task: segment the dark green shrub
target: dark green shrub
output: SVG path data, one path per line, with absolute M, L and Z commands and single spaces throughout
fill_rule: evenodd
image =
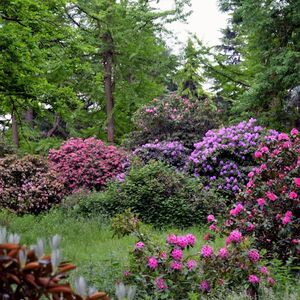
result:
M 202 185 L 197 179 L 188 177 L 184 174 L 179 172 L 174 168 L 166 166 L 162 162 L 152 161 L 144 166 L 133 166 L 131 170 L 123 182 L 115 182 L 110 184 L 105 192 L 92 194 L 86 199 L 80 202 L 78 210 L 81 214 L 88 215 L 98 213 L 102 215 L 107 214 L 112 216 L 129 208 L 134 212 L 138 213 L 143 222 L 152 224 L 157 227 L 166 226 L 188 226 L 205 222 L 205 219 L 208 213 L 218 214 L 218 211 L 222 212 L 224 203 L 222 198 L 216 197 L 212 191 L 208 192 L 204 190 Z
M 9 144 L 9 143 L 4 135 L 0 133 L 0 157 L 4 157 L 7 154 L 12 154 L 14 153 L 14 149 L 13 146 Z

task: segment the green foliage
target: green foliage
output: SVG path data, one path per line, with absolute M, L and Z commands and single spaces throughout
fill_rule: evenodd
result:
M 0 132 L 0 158 L 3 157 L 8 154 L 12 154 L 14 153 L 14 149 L 12 145 L 8 142 L 7 138 L 2 134 Z
M 177 172 L 174 168 L 168 167 L 161 162 L 157 161 L 152 161 L 144 166 L 133 166 L 126 177 L 124 182 L 114 182 L 102 193 L 95 193 L 79 202 L 77 214 L 90 215 L 96 214 L 103 215 L 114 215 L 124 211 L 125 209 L 130 208 L 133 212 L 137 213 L 143 222 L 152 224 L 157 227 L 168 226 L 177 226 L 182 227 L 205 222 L 207 213 L 220 213 L 224 207 L 224 199 L 221 198 L 212 191 L 205 191 L 199 181 L 193 178 L 189 178 L 185 174 Z

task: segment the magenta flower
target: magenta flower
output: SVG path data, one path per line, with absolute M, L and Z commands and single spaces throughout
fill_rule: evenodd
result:
M 216 220 L 214 216 L 214 215 L 211 214 L 207 216 L 207 221 L 210 222 L 215 222 Z
M 255 229 L 255 225 L 252 223 L 248 223 L 247 226 L 247 231 L 251 232 Z
M 258 276 L 254 275 L 249 275 L 248 280 L 251 284 L 258 284 L 260 282 L 260 278 Z
M 299 133 L 299 131 L 295 128 L 293 128 L 290 133 L 292 136 L 297 136 Z
M 269 191 L 266 193 L 266 195 L 270 201 L 275 201 L 278 197 L 273 193 Z
M 203 246 L 201 249 L 201 253 L 202 257 L 207 258 L 211 257 L 213 254 L 213 248 L 211 246 L 207 245 Z
M 257 201 L 258 205 L 262 207 L 265 205 L 265 199 L 263 198 L 258 198 Z
M 217 230 L 217 226 L 216 228 L 215 224 L 213 224 L 209 226 L 209 229 L 212 231 L 216 231 Z
M 189 245 L 189 241 L 187 237 L 185 236 L 178 236 L 177 239 L 177 243 L 176 241 L 177 246 L 178 246 L 184 249 L 185 248 Z
M 142 250 L 145 246 L 146 245 L 142 242 L 140 241 L 135 244 L 135 249 L 138 250 Z
M 167 257 L 167 253 L 168 252 L 164 251 L 160 254 L 160 258 L 164 260 L 167 259 L 168 255 Z
M 294 182 L 297 188 L 300 188 L 300 178 L 294 178 Z
M 228 254 L 227 248 L 223 247 L 225 248 L 221 248 L 218 253 L 218 256 L 223 259 L 227 258 Z
M 238 230 L 234 230 L 230 233 L 229 238 L 231 242 L 240 243 L 242 240 L 242 235 L 240 231 Z
M 288 199 L 297 199 L 298 195 L 296 192 L 292 191 L 290 192 L 288 197 L 290 198 Z
M 158 262 L 156 258 L 154 257 L 149 257 L 148 260 L 148 264 L 149 268 L 153 269 L 154 271 L 158 266 Z
M 173 245 L 177 243 L 177 236 L 175 234 L 172 234 L 168 235 L 168 236 L 166 240 L 167 243 L 171 245 Z
M 194 260 L 188 260 L 187 263 L 187 267 L 190 271 L 191 270 L 197 267 L 197 262 Z
M 251 262 L 256 263 L 259 261 L 260 257 L 259 253 L 256 249 L 252 249 L 248 251 L 248 257 Z
M 269 273 L 268 268 L 266 266 L 262 266 L 260 269 L 260 272 L 265 275 L 268 275 Z
M 182 270 L 182 263 L 177 261 L 172 261 L 170 265 L 171 269 L 179 271 Z
M 164 279 L 160 277 L 159 277 L 155 279 L 155 284 L 157 289 L 159 290 L 163 290 L 167 289 L 167 286 Z
M 257 158 L 261 158 L 262 157 L 262 153 L 260 151 L 256 151 L 254 155 L 256 159 Z
M 200 285 L 200 289 L 202 292 L 206 292 L 206 293 L 210 291 L 210 285 L 208 281 L 206 280 L 205 280 L 201 282 Z
M 196 237 L 192 234 L 187 234 L 186 237 L 186 239 L 188 243 L 188 245 L 193 247 L 195 245 L 196 241 Z
M 183 256 L 183 251 L 180 249 L 173 249 L 171 253 L 172 258 L 179 261 L 182 260 Z
M 270 286 L 274 286 L 276 284 L 275 280 L 271 277 L 269 277 L 268 276 L 267 281 Z
M 278 140 L 281 141 L 285 140 L 288 141 L 289 140 L 289 136 L 285 133 L 280 133 L 278 136 Z

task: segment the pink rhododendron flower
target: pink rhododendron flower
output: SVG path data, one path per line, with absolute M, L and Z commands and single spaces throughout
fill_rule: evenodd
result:
M 209 292 L 210 290 L 210 285 L 208 281 L 206 280 L 205 280 L 201 282 L 200 285 L 200 290 L 203 292 Z
M 248 173 L 248 177 L 252 178 L 254 176 L 254 172 L 253 171 Z
M 289 193 L 289 199 L 295 199 L 299 196 L 298 195 L 296 192 L 292 191 Z
M 142 242 L 137 242 L 135 245 L 135 249 L 140 250 L 142 250 L 145 246 L 146 245 Z
M 287 211 L 285 214 L 285 215 L 282 220 L 283 225 L 286 225 L 291 222 L 292 213 L 291 211 Z
M 255 225 L 252 223 L 248 223 L 247 226 L 247 231 L 251 232 L 252 231 L 255 229 Z
M 266 164 L 262 164 L 260 167 L 261 170 L 266 170 L 267 169 L 267 165 Z
M 172 258 L 179 261 L 182 260 L 183 256 L 183 251 L 180 249 L 173 249 L 171 253 Z
M 167 259 L 168 256 L 166 251 L 164 251 L 160 254 L 160 258 L 164 260 Z
M 197 262 L 194 260 L 188 260 L 187 263 L 187 268 L 190 270 L 195 269 L 193 268 L 197 267 Z
M 262 266 L 260 269 L 260 272 L 265 275 L 268 275 L 269 273 L 268 268 L 266 266 Z
M 178 236 L 177 239 L 176 245 L 182 248 L 186 248 L 189 244 L 189 241 L 187 237 L 185 236 Z
M 211 215 L 211 214 L 207 216 L 207 221 L 210 222 L 215 222 L 216 220 L 214 216 L 215 215 Z
M 171 245 L 173 245 L 177 243 L 177 236 L 175 234 L 172 234 L 168 235 L 168 236 L 166 240 L 167 243 Z
M 263 147 L 259 150 L 263 153 L 268 153 L 269 151 L 268 147 L 266 146 Z
M 276 284 L 275 280 L 271 277 L 269 277 L 268 276 L 267 281 L 270 286 L 274 286 Z
M 172 261 L 170 265 L 171 269 L 180 271 L 181 269 L 182 271 L 182 263 L 177 261 Z
M 258 205 L 262 207 L 265 205 L 265 199 L 263 198 L 258 198 L 257 201 Z
M 201 253 L 202 257 L 208 258 L 212 256 L 213 254 L 213 248 L 210 246 L 208 245 L 206 245 L 201 248 Z
M 298 239 L 294 239 L 293 238 L 292 243 L 296 245 L 299 244 L 299 240 Z
M 213 224 L 209 226 L 209 229 L 212 231 L 216 231 L 217 229 L 217 227 Z
M 256 249 L 252 249 L 248 251 L 248 257 L 251 262 L 256 263 L 259 261 L 260 257 L 259 253 Z
M 223 259 L 227 258 L 228 255 L 227 248 L 224 247 L 224 248 L 219 249 L 218 256 L 222 258 Z
M 230 215 L 235 216 L 237 216 L 244 208 L 242 204 L 238 203 L 234 209 L 230 210 Z
M 254 284 L 258 284 L 260 281 L 259 277 L 255 275 L 249 275 L 248 280 L 250 283 Z
M 154 257 L 149 257 L 148 260 L 148 266 L 152 269 L 154 270 L 155 269 L 158 267 L 158 262 L 156 258 Z
M 266 195 L 270 201 L 275 201 L 278 197 L 273 193 L 269 191 L 269 192 L 266 193 Z
M 281 141 L 285 140 L 288 141 L 289 140 L 289 136 L 285 133 L 280 133 L 278 136 L 278 140 Z
M 256 159 L 257 158 L 261 158 L 262 157 L 262 153 L 260 151 L 256 151 L 254 155 Z
M 196 237 L 192 234 L 187 234 L 186 237 L 186 239 L 188 243 L 188 245 L 193 247 L 195 245 L 196 241 Z
M 292 136 L 297 136 L 299 133 L 299 131 L 295 128 L 293 128 L 290 133 Z
M 155 279 L 156 288 L 159 290 L 163 290 L 167 289 L 167 286 L 164 279 L 160 277 L 159 277 Z
M 296 186 L 296 187 L 300 188 L 300 178 L 294 178 L 294 182 Z
M 242 240 L 242 235 L 240 231 L 238 230 L 234 230 L 230 233 L 229 237 L 231 242 L 240 243 Z

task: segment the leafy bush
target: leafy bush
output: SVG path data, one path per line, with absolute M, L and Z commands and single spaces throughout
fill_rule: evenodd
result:
M 188 226 L 194 224 L 202 223 L 205 219 L 207 212 L 221 212 L 224 207 L 224 200 L 211 192 L 205 191 L 197 179 L 188 177 L 184 174 L 177 171 L 173 168 L 169 167 L 158 161 L 152 161 L 141 167 L 134 164 L 123 182 L 115 182 L 109 185 L 107 189 L 102 193 L 94 194 L 91 199 L 87 199 L 81 202 L 79 211 L 84 214 L 87 215 L 99 212 L 102 215 L 106 213 L 114 215 L 130 208 L 139 215 L 144 222 L 160 227 L 165 225 L 170 226 Z
M 67 141 L 57 150 L 50 150 L 49 155 L 49 161 L 51 168 L 60 174 L 60 178 L 67 188 L 72 191 L 83 188 L 101 190 L 106 185 L 107 181 L 115 177 L 125 169 L 127 162 L 125 153 L 114 146 L 106 146 L 101 140 L 97 140 L 93 138 L 84 139 L 78 138 L 74 138 Z
M 171 142 L 164 141 L 161 142 L 148 143 L 139 147 L 133 151 L 133 154 L 141 158 L 144 163 L 148 163 L 151 160 L 159 160 L 167 164 L 175 167 L 180 170 L 185 166 L 188 156 L 189 150 L 183 146 L 180 142 Z
M 277 132 L 273 130 L 268 131 L 261 127 L 256 125 L 256 119 L 251 119 L 247 122 L 242 122 L 236 125 L 221 129 L 208 131 L 203 139 L 199 142 L 195 144 L 195 148 L 189 157 L 190 163 L 189 167 L 196 176 L 200 176 L 204 180 L 204 184 L 208 187 L 212 187 L 223 193 L 227 194 L 231 196 L 238 193 L 247 181 L 247 175 L 252 168 L 256 163 L 254 159 L 254 153 L 257 148 L 263 141 L 268 142 L 277 137 Z
M 263 264 L 261 254 L 255 249 L 249 248 L 249 240 L 245 238 L 236 230 L 231 232 L 229 236 L 231 241 L 216 251 L 208 244 L 201 247 L 199 252 L 194 249 L 196 245 L 196 238 L 193 234 L 179 235 L 171 234 L 167 236 L 165 245 L 161 246 L 147 235 L 139 230 L 139 227 L 133 227 L 129 224 L 128 229 L 132 228 L 134 229 L 130 232 L 138 238 L 138 242 L 135 244 L 129 266 L 124 273 L 124 282 L 136 285 L 138 288 L 139 297 L 143 300 L 147 294 L 152 299 L 203 299 L 207 294 L 209 299 L 227 290 L 236 291 L 241 288 L 249 295 L 257 300 L 259 285 L 267 285 L 272 286 L 276 283 L 270 275 L 270 270 Z M 194 298 L 188 298 L 193 292 Z
M 14 149 L 13 149 L 12 145 L 9 144 L 6 138 L 3 134 L 0 133 L 0 158 L 3 157 L 8 154 L 12 154 L 14 153 Z
M 136 128 L 129 136 L 127 142 L 132 149 L 142 145 L 156 140 L 161 141 L 180 141 L 186 148 L 192 148 L 194 143 L 206 133 L 209 129 L 216 128 L 219 122 L 216 109 L 209 99 L 204 100 L 183 98 L 175 94 L 170 94 L 160 99 L 155 99 L 148 104 L 142 107 L 135 113 L 133 121 Z
M 22 158 L 18 158 L 15 156 L 8 156 L 0 159 L 0 204 L 2 207 L 10 209 L 18 213 L 37 213 L 48 210 L 53 205 L 60 202 L 65 193 L 63 184 L 59 182 L 57 173 L 48 169 L 47 161 L 40 157 L 36 156 L 26 156 Z
M 18 235 L 14 234 L 7 235 L 5 228 L 0 228 L 0 299 L 44 299 L 44 297 L 51 299 L 87 299 L 85 300 L 98 299 L 109 300 L 108 296 L 103 292 L 98 292 L 93 288 L 87 288 L 85 281 L 81 276 L 76 282 L 75 291 L 71 288 L 69 283 L 64 280 L 68 271 L 75 269 L 75 265 L 61 261 L 61 252 L 58 247 L 60 237 L 56 235 L 50 241 L 51 255 L 45 255 L 45 245 L 42 239 L 38 240 L 36 245 L 31 249 L 19 244 L 20 238 Z
M 300 142 L 298 130 L 294 129 L 289 137 L 287 134 L 279 134 L 277 140 L 268 145 L 263 145 L 255 152 L 255 156 L 260 164 L 249 173 L 249 181 L 246 188 L 240 195 L 238 199 L 240 203 L 230 211 L 230 216 L 224 227 L 229 229 L 233 227 L 238 228 L 244 233 L 252 237 L 256 248 L 262 249 L 266 249 L 269 258 L 277 257 L 284 261 L 289 259 L 294 260 L 294 264 L 299 264 L 300 260 L 300 182 Z

